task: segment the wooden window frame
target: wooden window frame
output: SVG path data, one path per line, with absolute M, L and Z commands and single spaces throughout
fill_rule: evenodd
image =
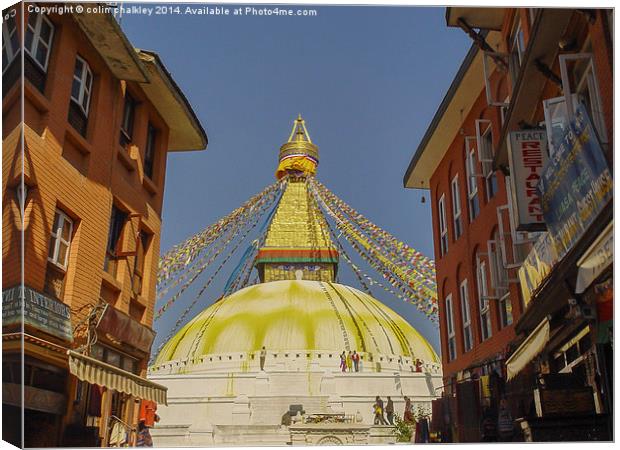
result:
M 147 137 L 145 146 L 144 159 L 144 173 L 149 179 L 153 180 L 154 176 L 155 163 L 155 159 L 157 152 L 157 143 L 159 131 L 150 121 L 147 126 Z
M 477 174 L 475 168 L 476 149 L 470 146 L 470 141 L 475 139 L 475 137 L 465 137 L 466 157 L 465 163 L 466 167 L 468 200 L 469 217 L 470 223 L 476 219 L 480 213 L 480 202 L 478 194 Z M 473 207 L 475 203 L 476 207 Z
M 492 326 L 490 318 L 490 304 L 488 296 L 488 291 L 486 269 L 486 262 L 479 257 L 478 256 L 477 261 L 478 294 L 481 335 L 481 340 L 484 341 L 492 337 Z
M 574 98 L 574 94 L 577 94 L 577 101 L 580 93 L 587 89 L 591 98 L 591 108 L 588 112 L 591 121 L 601 143 L 605 145 L 609 143 L 607 135 L 602 101 L 593 55 L 592 53 L 577 53 L 575 54 L 563 54 L 559 56 L 560 69 L 563 89 L 569 119 L 572 119 L 577 108 Z M 585 68 L 574 88 L 574 92 L 570 82 L 568 66 L 568 61 L 578 61 L 585 60 Z
M 133 141 L 133 136 L 137 103 L 135 97 L 126 89 L 123 106 L 123 112 L 120 130 L 119 142 L 124 148 Z
M 448 360 L 451 361 L 455 359 L 457 355 L 456 346 L 456 334 L 454 326 L 454 312 L 453 305 L 452 294 L 450 294 L 445 298 L 446 312 L 446 330 L 448 337 Z
M 20 52 L 19 37 L 17 31 L 17 24 L 14 16 L 11 16 L 2 22 L 2 43 L 3 59 L 6 51 L 7 58 L 6 61 L 6 65 L 3 64 L 2 74 L 4 74 Z M 15 49 L 14 47 L 15 42 L 12 39 L 17 36 L 17 45 Z M 14 27 L 12 29 L 8 28 L 10 24 Z
M 79 78 L 75 73 L 75 66 L 74 68 L 72 86 L 72 90 L 73 91 L 73 83 L 79 83 L 79 87 L 78 98 L 74 97 L 73 92 L 71 94 L 70 99 L 75 103 L 76 103 L 86 118 L 88 118 L 90 105 L 92 94 L 93 74 L 87 61 L 79 55 L 76 55 L 76 66 L 78 61 L 82 63 L 82 70 Z M 86 107 L 82 104 L 86 95 Z
M 469 299 L 468 284 L 467 279 L 464 279 L 459 286 L 460 290 L 461 310 L 463 326 L 463 342 L 464 352 L 466 353 L 473 348 L 473 336 L 471 324 L 471 319 Z
M 447 218 L 445 200 L 445 194 L 442 194 L 438 201 L 439 228 L 440 234 L 440 252 L 441 256 L 445 255 L 448 251 L 448 233 Z
M 46 73 L 49 66 L 49 60 L 52 49 L 52 47 L 55 30 L 53 23 L 48 19 L 46 15 L 41 13 L 31 12 L 28 19 L 25 24 L 27 34 L 30 30 L 32 32 L 33 36 L 30 49 L 26 46 L 24 40 L 24 47 L 25 51 L 31 58 L 38 67 Z M 41 27 L 44 20 L 51 29 L 49 38 L 49 42 L 46 43 L 41 37 Z M 41 64 L 36 57 L 41 42 L 46 47 L 47 51 L 45 58 L 45 63 Z M 30 22 L 32 15 L 36 16 L 34 28 Z
M 50 244 L 53 248 L 52 256 L 49 256 L 49 250 L 47 260 L 52 264 L 53 264 L 64 272 L 67 270 L 73 233 L 74 221 L 65 213 L 59 209 L 56 209 L 55 213 L 55 217 L 58 216 L 58 224 L 56 230 L 54 230 L 52 225 Z M 66 245 L 65 264 L 59 263 L 59 258 L 60 244 L 62 243 Z M 65 223 L 69 223 L 69 242 L 62 237 L 62 232 Z M 54 219 L 54 223 L 56 223 L 56 219 Z
M 458 174 L 456 174 L 451 181 L 452 200 L 453 214 L 454 236 L 454 240 L 457 240 L 463 233 L 462 212 L 458 179 Z

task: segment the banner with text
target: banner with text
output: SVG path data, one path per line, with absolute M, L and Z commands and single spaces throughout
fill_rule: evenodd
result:
M 560 258 L 567 253 L 595 219 L 613 195 L 613 180 L 590 119 L 583 105 L 579 105 L 555 152 L 544 168 L 538 185 L 543 215 L 549 231 L 553 236 Z

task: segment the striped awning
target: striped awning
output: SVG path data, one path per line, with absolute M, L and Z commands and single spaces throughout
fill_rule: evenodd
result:
M 507 372 L 507 380 L 511 380 L 513 378 L 533 359 L 543 350 L 546 343 L 548 342 L 550 333 L 550 326 L 548 318 L 545 318 L 524 341 L 514 352 L 506 362 Z
M 152 401 L 158 404 L 167 405 L 167 387 L 163 386 L 111 365 L 85 355 L 69 350 L 67 353 L 69 357 L 69 364 L 70 372 L 79 379 L 92 384 L 96 384 L 104 387 L 131 395 L 138 398 Z

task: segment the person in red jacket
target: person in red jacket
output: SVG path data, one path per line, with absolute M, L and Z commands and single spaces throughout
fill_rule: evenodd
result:
M 152 428 L 157 420 L 158 418 L 156 414 L 157 409 L 157 405 L 155 402 L 148 400 L 142 400 L 140 407 L 139 417 L 139 421 L 144 421 L 146 427 Z

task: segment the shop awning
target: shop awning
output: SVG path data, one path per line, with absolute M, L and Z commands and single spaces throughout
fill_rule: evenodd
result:
M 515 351 L 506 362 L 507 372 L 507 380 L 514 378 L 528 363 L 542 351 L 546 343 L 548 342 L 550 333 L 550 326 L 549 321 L 546 317 Z
M 613 226 L 613 220 L 605 229 L 592 245 L 586 251 L 577 263 L 578 271 L 575 293 L 580 294 L 584 292 L 604 270 L 613 263 L 614 249 Z
M 124 370 L 85 355 L 69 350 L 67 353 L 69 357 L 69 364 L 70 372 L 79 379 L 89 383 L 98 385 L 134 396 L 138 398 L 153 401 L 158 404 L 162 404 L 167 405 L 167 387 L 155 383 Z

